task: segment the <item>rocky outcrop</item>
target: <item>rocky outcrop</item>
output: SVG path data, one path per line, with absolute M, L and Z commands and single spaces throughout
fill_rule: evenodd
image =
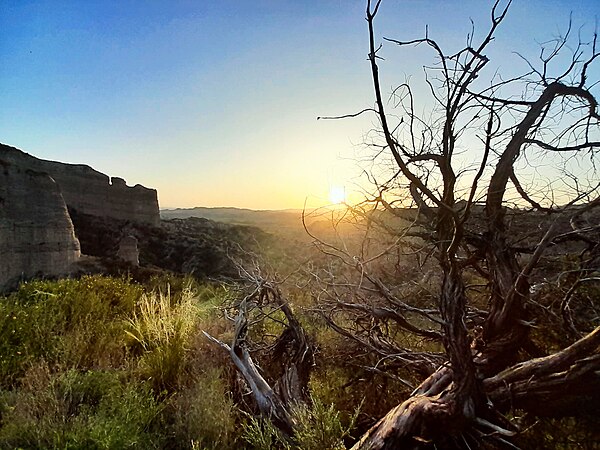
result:
M 136 267 L 129 262 L 123 265 L 121 246 L 124 236 L 132 236 L 136 238 L 139 252 L 139 267 L 147 269 L 152 268 L 182 274 L 191 274 L 198 278 L 236 277 L 239 273 L 234 261 L 249 261 L 250 256 L 274 245 L 270 235 L 256 227 L 218 223 L 210 220 L 197 218 L 163 220 L 160 227 L 156 227 L 87 215 L 74 212 L 71 215 L 81 245 L 82 253 L 98 258 L 106 263 L 108 272 L 113 273 L 110 266 L 122 267 L 135 276 L 141 272 L 132 269 Z
M 139 257 L 138 240 L 135 236 L 131 235 L 127 235 L 122 238 L 119 244 L 119 249 L 117 252 L 117 257 L 122 260 L 130 264 L 135 267 L 139 267 Z
M 48 174 L 21 167 L 9 161 L 0 159 L 0 289 L 11 287 L 23 278 L 29 278 L 40 274 L 53 276 L 63 274 L 69 271 L 70 267 L 80 256 L 80 247 L 65 203 L 58 186 Z
M 88 272 L 115 274 L 127 273 L 142 281 L 165 271 L 190 274 L 198 278 L 235 277 L 238 272 L 232 258 L 242 261 L 252 253 L 271 245 L 268 236 L 258 228 L 223 224 L 196 218 L 160 222 L 156 191 L 139 186 L 128 187 L 123 179 L 109 177 L 84 165 L 74 165 L 40 160 L 17 149 L 0 144 L 0 290 L 13 287 L 15 281 L 40 275 L 47 276 Z
M 130 188 L 122 178 L 111 178 L 85 165 L 77 165 L 41 160 L 10 146 L 0 144 L 0 290 L 11 288 L 21 279 L 39 275 L 54 276 L 70 272 L 74 262 L 80 258 L 80 243 L 76 236 L 79 232 L 73 225 L 71 214 L 78 212 L 107 220 L 151 226 L 160 225 L 157 191 L 138 185 Z M 126 256 L 133 261 L 131 250 Z
M 13 147 L 0 144 L 0 159 L 21 168 L 49 174 L 58 185 L 67 206 L 82 213 L 103 217 L 108 217 L 157 226 L 160 222 L 159 209 L 156 190 L 137 185 L 129 187 L 123 179 L 115 177 L 110 178 L 86 165 L 76 165 L 38 159 Z

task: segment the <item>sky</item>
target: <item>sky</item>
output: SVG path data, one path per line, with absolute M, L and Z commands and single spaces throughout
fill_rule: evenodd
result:
M 168 0 L 96 0 L 58 1 L 0 0 L 0 142 L 22 149 L 39 158 L 90 165 L 101 172 L 158 190 L 160 207 L 228 206 L 262 209 L 298 208 L 330 202 L 329 193 L 349 189 L 361 168 L 355 158 L 376 118 L 364 115 L 355 119 L 317 121 L 318 116 L 349 114 L 373 106 L 374 100 L 367 56 L 368 40 L 363 1 L 347 0 Z M 422 37 L 426 24 L 430 35 L 452 48 L 463 44 L 472 19 L 480 31 L 489 23 L 489 0 L 384 0 L 376 24 L 379 42 L 382 36 L 403 39 Z M 522 64 L 511 51 L 518 49 L 526 55 L 537 56 L 539 43 L 567 28 L 569 13 L 573 12 L 573 23 L 591 32 L 600 13 L 600 4 L 595 0 L 515 0 L 493 48 L 502 64 Z M 389 44 L 382 49 L 381 71 L 384 88 L 389 89 L 406 76 L 420 75 L 429 55 L 420 50 L 400 54 Z

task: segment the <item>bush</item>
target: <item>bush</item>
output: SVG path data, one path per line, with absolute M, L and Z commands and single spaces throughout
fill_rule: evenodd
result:
M 320 450 L 324 449 L 333 450 L 345 449 L 344 439 L 350 436 L 350 432 L 354 428 L 359 412 L 359 407 L 349 419 L 347 424 L 343 424 L 342 415 L 332 404 L 328 406 L 313 397 L 311 406 L 299 405 L 292 411 L 293 419 L 295 423 L 294 437 L 286 438 L 269 422 L 264 420 L 253 418 L 244 426 L 244 438 L 255 450 L 263 450 L 279 448 L 286 450 L 298 449 L 307 450 Z
M 125 280 L 95 276 L 87 276 L 77 280 L 68 279 L 57 281 L 36 281 L 23 284 L 18 291 L 8 297 L 0 298 L 0 384 L 8 387 L 24 374 L 27 367 L 42 359 L 48 363 L 81 369 L 118 366 L 123 363 L 125 356 L 121 321 L 131 314 L 143 291 L 141 287 Z
M 125 384 L 121 380 L 118 372 L 77 371 L 73 370 L 58 374 L 51 374 L 46 366 L 41 365 L 27 372 L 22 389 L 16 392 L 3 393 L 1 398 L 2 424 L 0 431 L 0 448 L 60 448 L 69 449 L 158 448 L 160 443 L 159 436 L 151 431 L 160 411 L 160 407 L 154 399 L 148 386 L 142 383 L 129 382 Z
M 179 446 L 183 446 L 187 448 L 197 448 L 217 450 L 234 449 L 235 445 L 237 417 L 236 410 L 220 369 L 208 369 L 188 388 L 184 389 L 174 398 L 173 405 L 175 418 L 174 425 L 175 440 Z
M 281 435 L 278 429 L 272 425 L 269 421 L 259 418 L 251 417 L 249 422 L 243 426 L 243 439 L 250 444 L 252 449 L 259 450 L 284 449 L 289 448 L 289 444 L 285 443 L 285 437 Z

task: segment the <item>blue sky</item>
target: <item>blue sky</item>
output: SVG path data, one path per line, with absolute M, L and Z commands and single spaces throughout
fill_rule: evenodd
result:
M 373 99 L 366 56 L 367 46 L 363 1 L 347 0 L 295 1 L 54 1 L 0 0 L 0 142 L 15 146 L 41 158 L 88 164 L 104 173 L 158 189 L 161 206 L 234 206 L 256 208 L 300 208 L 306 198 L 315 203 L 325 200 L 331 185 L 345 185 L 357 170 L 352 158 L 374 120 L 369 118 L 341 121 L 316 121 L 317 116 L 349 113 L 371 106 Z M 381 35 L 404 39 L 420 37 L 427 23 L 431 34 L 449 46 L 462 44 L 470 26 L 470 16 L 482 31 L 489 20 L 489 1 L 384 0 L 378 25 Z M 592 29 L 600 8 L 595 1 L 516 1 L 494 50 L 508 55 L 517 45 L 525 54 L 537 55 L 535 40 L 541 41 L 566 28 L 571 9 L 574 23 Z M 398 74 L 420 73 L 420 65 L 427 61 L 420 50 L 400 55 L 387 47 L 382 67 L 384 86 L 392 86 Z

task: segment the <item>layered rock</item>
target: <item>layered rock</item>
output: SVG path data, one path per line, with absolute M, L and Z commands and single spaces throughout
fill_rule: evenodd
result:
M 80 256 L 80 247 L 63 197 L 57 184 L 48 174 L 21 167 L 11 162 L 0 159 L 0 289 L 13 286 L 20 279 L 41 275 L 60 275 L 69 271 L 70 267 Z
M 109 217 L 157 226 L 160 222 L 159 209 L 156 190 L 143 187 L 139 184 L 132 187 L 127 186 L 125 180 L 116 177 L 110 178 L 86 165 L 76 165 L 38 159 L 15 148 L 0 143 L 0 159 L 19 167 L 49 174 L 57 183 L 67 206 L 82 213 L 103 217 Z

